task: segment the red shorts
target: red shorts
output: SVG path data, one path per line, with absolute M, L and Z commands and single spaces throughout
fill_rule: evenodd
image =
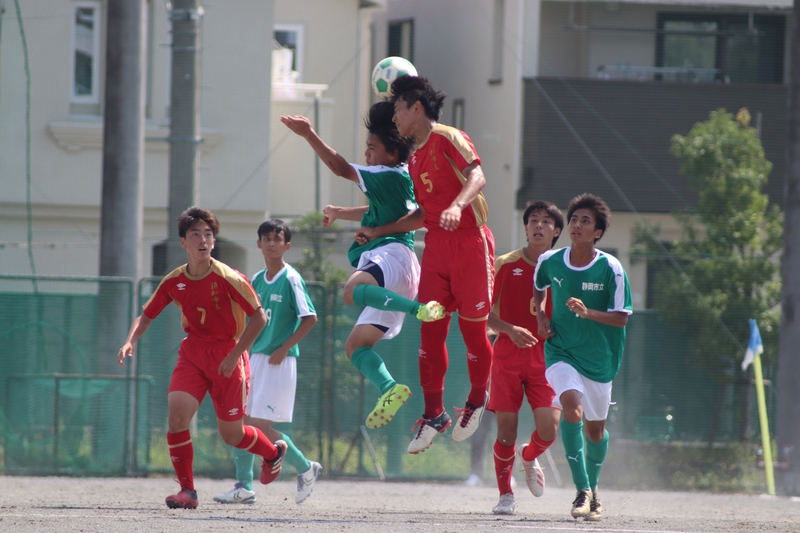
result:
M 494 275 L 494 241 L 492 233 L 487 226 L 477 228 L 460 229 L 455 231 L 431 230 L 425 236 L 426 245 L 422 260 L 418 297 L 419 301 L 425 303 L 434 300 L 442 304 L 447 312 L 459 311 L 459 316 L 470 319 L 481 319 L 487 317 L 491 308 L 491 294 Z
M 491 372 L 489 410 L 507 412 L 518 413 L 523 401 L 523 391 L 532 409 L 544 407 L 554 407 L 553 402 L 556 396 L 555 392 L 545 378 L 546 366 L 544 360 L 543 345 L 541 341 L 531 348 L 519 348 L 505 335 L 499 335 L 495 342 L 493 349 L 493 362 Z
M 179 391 L 189 393 L 201 403 L 208 392 L 214 404 L 217 417 L 225 421 L 236 421 L 242 419 L 245 413 L 249 368 L 246 356 L 240 358 L 239 363 L 229 379 L 218 373 L 220 363 L 228 355 L 235 345 L 235 341 L 217 342 L 208 342 L 186 337 L 181 343 L 178 353 L 179 357 L 173 372 L 168 392 Z

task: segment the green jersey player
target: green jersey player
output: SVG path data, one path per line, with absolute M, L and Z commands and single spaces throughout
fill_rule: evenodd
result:
M 598 196 L 583 194 L 573 199 L 568 206 L 568 229 L 571 247 L 546 252 L 539 256 L 534 276 L 534 295 L 540 336 L 547 339 L 545 343 L 546 378 L 556 392 L 556 401 L 562 408 L 562 440 L 577 492 L 571 511 L 573 517 L 594 521 L 601 520 L 602 510 L 597 490 L 600 471 L 608 449 L 608 433 L 605 427 L 611 396 L 612 381 L 619 370 L 625 342 L 625 327 L 632 310 L 630 290 L 626 273 L 617 258 L 595 248 L 595 244 L 602 236 L 610 224 L 610 209 Z M 552 300 L 552 318 L 548 319 L 544 307 L 544 292 L 549 286 Z
M 354 241 L 347 255 L 356 270 L 344 286 L 343 299 L 346 304 L 366 306 L 345 344 L 346 353 L 352 364 L 381 392 L 381 396 L 364 424 L 369 428 L 377 428 L 389 423 L 411 394 L 409 387 L 395 382 L 380 355 L 373 349 L 378 340 L 392 338 L 399 333 L 406 313 L 424 321 L 432 321 L 444 318 L 443 307 L 435 301 L 424 304 L 415 301 L 419 282 L 420 268 L 414 249 L 414 231 L 391 234 L 375 239 Z M 393 122 L 394 108 L 390 102 L 378 102 L 371 107 L 365 124 L 369 132 L 365 154 L 367 166 L 352 164 L 321 140 L 306 117 L 280 117 L 284 124 L 307 141 L 321 159 L 335 174 L 355 183 L 370 201 L 369 206 L 351 207 L 327 206 L 324 210 L 326 228 L 337 219 L 360 221 L 363 227 L 377 227 L 400 219 L 417 210 L 412 183 L 405 163 L 410 155 L 413 140 L 400 136 Z

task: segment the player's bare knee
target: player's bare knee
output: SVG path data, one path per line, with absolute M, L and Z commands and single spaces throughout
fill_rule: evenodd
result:
M 508 431 L 502 432 L 498 431 L 497 440 L 501 445 L 506 446 L 513 446 L 516 442 L 517 435 L 516 431 Z
M 240 444 L 245 435 L 243 431 L 239 432 L 227 432 L 220 431 L 220 435 L 226 444 L 232 446 L 236 446 Z
M 343 302 L 348 305 L 354 305 L 353 294 L 354 290 L 357 285 L 354 284 L 352 285 L 348 283 L 345 286 L 343 290 L 342 297 Z

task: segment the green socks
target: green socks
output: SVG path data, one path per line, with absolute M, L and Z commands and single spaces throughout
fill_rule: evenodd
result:
M 255 457 L 256 456 L 248 451 L 249 450 L 234 447 L 233 452 L 236 471 L 236 480 L 240 483 L 248 490 L 253 491 L 253 472 Z
M 608 448 L 609 434 L 606 429 L 602 440 L 598 443 L 594 443 L 587 438 L 585 442 L 586 446 L 586 470 L 591 490 L 597 490 L 599 477 L 602 466 L 607 454 Z
M 356 368 L 374 385 L 380 390 L 382 395 L 389 390 L 397 383 L 387 369 L 383 360 L 378 353 L 367 346 L 362 346 L 354 351 L 351 356 L 351 363 Z M 364 284 L 358 287 L 366 287 Z
M 422 304 L 418 302 L 407 299 L 385 288 L 375 285 L 367 285 L 365 284 L 356 286 L 353 292 L 353 300 L 355 305 L 367 306 L 382 310 L 403 312 L 415 316 L 419 308 Z
M 574 424 L 565 420 L 561 421 L 562 439 L 567 459 L 567 462 L 570 468 L 575 486 L 577 490 L 588 490 L 590 487 L 584 457 L 584 447 L 583 422 Z
M 310 463 L 295 445 L 288 435 L 282 432 L 281 431 L 280 438 L 281 440 L 285 441 L 288 447 L 286 452 L 285 459 L 288 464 L 295 468 L 296 473 L 300 474 L 308 471 L 311 467 Z

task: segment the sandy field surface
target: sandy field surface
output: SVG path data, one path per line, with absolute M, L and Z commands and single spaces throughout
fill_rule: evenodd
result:
M 163 499 L 178 486 L 170 479 L 3 477 L 0 483 L 0 532 L 189 532 L 194 533 L 236 531 L 322 531 L 364 533 L 390 532 L 403 533 L 567 531 L 651 532 L 800 532 L 800 498 L 693 493 L 600 491 L 606 514 L 601 522 L 576 521 L 569 516 L 573 491 L 549 486 L 542 498 L 534 498 L 524 486 L 516 488 L 517 514 L 500 518 L 490 513 L 499 495 L 494 487 L 472 487 L 431 483 L 404 483 L 369 481 L 329 481 L 321 477 L 311 497 L 301 505 L 294 504 L 295 483 L 283 481 L 256 488 L 258 501 L 252 505 L 223 505 L 214 502 L 211 497 L 232 487 L 232 481 L 200 479 L 196 484 L 201 505 L 195 510 L 169 510 Z

